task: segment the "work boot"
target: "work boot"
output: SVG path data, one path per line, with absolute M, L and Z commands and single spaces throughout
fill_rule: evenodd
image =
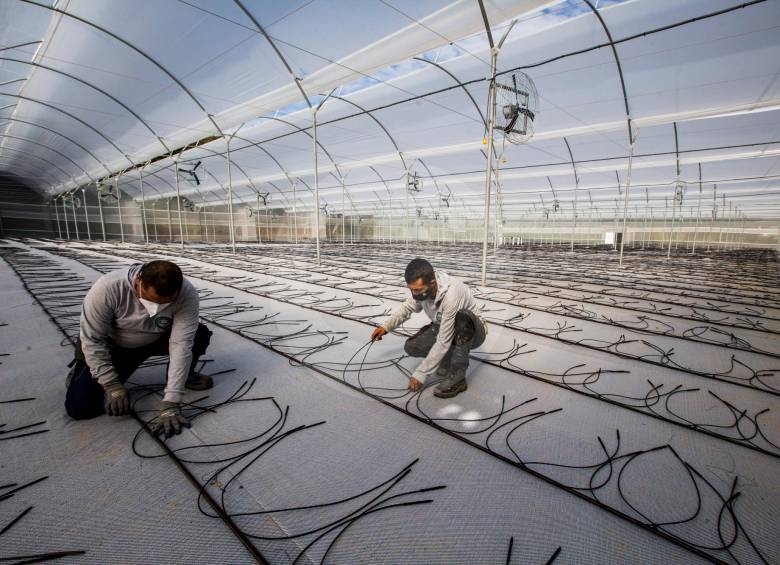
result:
M 207 390 L 213 387 L 213 379 L 209 376 L 196 372 L 192 372 L 189 376 L 185 384 L 186 389 L 198 391 Z
M 467 382 L 464 376 L 457 381 L 451 376 L 437 385 L 434 390 L 434 396 L 441 398 L 451 398 L 467 390 Z
M 457 338 L 452 350 L 449 369 L 449 376 L 436 386 L 433 393 L 436 397 L 443 398 L 451 398 L 467 390 L 467 383 L 465 377 L 469 362 L 469 354 L 471 339 L 463 343 L 459 343 Z

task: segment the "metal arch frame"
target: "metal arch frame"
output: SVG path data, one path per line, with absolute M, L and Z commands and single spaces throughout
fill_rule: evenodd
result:
M 135 165 L 130 157 L 125 153 L 109 138 L 99 130 L 85 121 L 70 113 L 48 103 L 35 98 L 17 94 L 0 93 L 0 96 L 5 96 L 17 98 L 37 103 L 46 107 L 52 109 L 65 115 L 76 121 L 91 130 L 106 141 L 133 165 Z M 71 189 L 67 189 L 60 192 L 65 192 Z M 18 0 L 21 1 L 30 1 L 28 0 Z
M 255 193 L 258 193 L 259 191 L 252 181 L 251 179 L 240 165 L 231 161 L 231 165 L 237 167 L 246 178 L 250 186 Z M 207 175 L 210 175 L 219 186 L 220 189 L 226 192 L 229 192 L 215 174 L 208 169 L 204 169 Z M 212 156 L 224 156 L 224 154 L 204 146 L 199 146 L 193 147 L 190 149 L 200 149 L 212 153 Z M 156 172 L 169 169 L 171 168 L 172 164 L 170 164 L 159 168 Z M 171 155 L 174 161 L 173 166 L 177 162 L 189 162 L 191 160 L 178 160 Z M 202 196 L 202 192 L 195 188 L 196 193 Z M 161 199 L 170 198 L 161 194 Z M 245 204 L 244 200 L 239 196 L 238 198 Z M 205 192 L 212 192 L 210 189 Z M 171 186 L 169 182 L 165 181 L 170 186 Z
M 455 81 L 460 88 L 464 91 L 475 107 L 481 120 L 486 128 L 488 127 L 487 121 L 480 108 L 470 91 L 466 87 L 457 77 L 456 75 L 438 63 L 419 57 L 413 57 L 412 59 L 427 63 L 443 71 Z
M 152 176 L 159 180 L 166 185 L 172 189 L 174 189 L 173 185 L 169 181 L 159 174 L 162 169 L 157 169 L 156 171 L 147 173 L 145 174 L 145 178 Z M 158 194 L 161 199 L 164 197 L 158 188 L 154 184 L 147 182 L 148 186 L 149 186 Z M 133 187 L 132 182 L 134 181 L 131 179 L 126 180 L 128 181 L 123 181 L 119 184 L 123 184 L 126 186 Z M 150 163 L 146 162 L 141 168 L 145 168 Z M 135 200 L 135 197 L 131 197 L 131 198 Z
M 671 259 L 671 252 L 672 240 L 674 235 L 675 213 L 677 206 L 677 190 L 681 183 L 680 178 L 681 172 L 679 154 L 679 144 L 677 122 L 673 121 L 673 126 L 675 149 L 676 175 L 673 202 L 671 222 L 667 252 L 667 260 Z
M 29 42 L 18 44 L 12 45 L 4 47 L 0 47 L 0 52 L 3 51 L 18 49 L 22 47 L 25 47 L 30 45 L 39 44 L 43 42 L 42 40 L 38 40 L 36 41 Z
M 295 74 L 284 56 L 278 47 L 259 22 L 249 10 L 244 6 L 240 0 L 234 0 L 235 3 L 253 23 L 268 42 L 284 66 L 312 113 L 314 179 L 315 183 L 314 195 L 315 194 L 316 251 L 317 265 L 321 264 L 320 247 L 320 226 L 319 203 L 319 188 L 317 138 L 317 113 L 333 91 L 320 102 L 317 106 L 313 106 L 311 101 L 301 83 L 302 81 Z M 320 143 L 327 156 L 332 160 L 329 154 Z M 338 172 L 338 169 L 334 162 L 334 166 Z
M 55 7 L 42 4 L 33 0 L 16 0 L 32 5 L 52 11 L 68 17 L 91 27 L 107 35 L 125 45 L 143 57 L 164 73 L 180 87 L 207 117 L 211 122 L 219 133 L 223 133 L 221 129 L 212 116 L 186 86 L 174 75 L 152 57 L 132 43 L 103 27 L 86 19 L 61 9 Z
M 279 160 L 268 150 L 259 143 L 253 142 L 252 140 L 239 136 L 235 136 L 235 138 L 246 142 L 261 151 L 274 162 L 287 179 L 290 184 L 294 182 L 286 169 L 281 164 Z M 251 179 L 239 165 L 236 165 L 239 169 L 246 177 L 248 181 L 253 187 L 259 195 L 259 190 L 255 187 L 253 182 Z M 286 200 L 288 200 L 286 195 L 277 187 L 272 183 L 269 182 L 279 193 Z M 235 151 L 239 151 L 249 147 L 245 146 Z M 215 155 L 219 152 L 215 151 Z
M 279 122 L 289 126 L 295 129 L 291 134 L 300 133 L 304 134 L 313 140 L 314 138 L 313 134 L 306 130 L 309 128 L 302 128 L 291 122 L 275 116 L 259 116 L 258 119 L 265 119 Z M 333 165 L 336 171 L 341 174 L 337 164 L 323 144 L 317 139 L 316 144 L 326 155 Z M 252 142 L 248 140 L 254 146 L 261 147 L 260 142 Z M 246 148 L 246 146 L 235 150 L 239 151 Z M 289 174 L 282 168 L 285 175 Z
M 392 245 L 392 195 L 390 189 L 386 180 L 382 176 L 376 169 L 373 165 L 369 165 L 369 169 L 374 172 L 383 184 L 388 194 L 389 203 L 390 209 L 390 213 L 388 214 L 389 226 L 389 241 Z
M 316 114 L 325 102 L 332 94 L 332 92 L 321 101 L 317 107 L 312 108 L 313 116 L 313 133 L 309 133 L 306 129 L 301 128 L 294 124 L 286 120 L 273 116 L 262 116 L 259 118 L 281 122 L 295 129 L 295 133 L 302 133 L 309 137 L 313 142 L 314 152 L 314 168 L 315 186 L 314 190 L 315 198 L 316 247 L 317 263 L 321 262 L 320 256 L 319 197 L 319 184 L 317 160 L 317 146 L 321 149 L 329 159 L 335 170 L 341 176 L 343 176 L 338 165 L 332 157 L 330 153 L 321 142 L 317 140 L 316 131 Z M 306 183 L 299 179 L 310 191 L 312 190 Z
M 598 20 L 602 27 L 607 37 L 609 46 L 612 50 L 619 76 L 625 108 L 629 142 L 629 157 L 623 208 L 623 224 L 620 250 L 619 267 L 623 268 L 624 243 L 626 239 L 627 216 L 634 148 L 636 143 L 637 135 L 633 128 L 630 108 L 626 85 L 619 56 L 617 51 L 616 44 L 606 23 L 596 8 L 590 0 L 584 0 Z
M 375 122 L 387 136 L 394 148 L 401 162 L 406 178 L 406 183 L 405 190 L 408 190 L 408 182 L 409 168 L 404 158 L 403 154 L 393 136 L 380 120 L 370 111 L 353 101 L 341 96 L 335 95 L 331 93 L 330 97 L 351 105 L 361 111 Z M 381 175 L 371 166 L 374 173 L 380 178 L 387 189 L 387 184 Z M 342 187 L 345 191 L 344 184 L 344 178 L 339 171 L 341 178 Z M 355 207 L 351 197 L 349 197 L 354 210 Z M 434 180 L 438 192 L 438 186 L 434 178 Z M 342 223 L 343 225 L 343 216 Z
M 404 171 L 405 181 L 404 191 L 408 192 L 410 165 L 407 165 L 402 152 L 397 143 L 389 131 L 384 125 L 371 111 L 364 108 L 355 102 L 344 97 L 331 94 L 330 96 L 343 102 L 350 104 L 360 110 L 362 114 L 367 115 L 381 128 L 390 140 L 398 155 Z M 387 189 L 387 184 L 381 175 L 376 170 L 373 166 L 369 166 L 374 172 L 380 178 Z M 391 201 L 392 197 L 388 188 L 388 193 Z M 405 213 L 408 214 L 408 205 Z M 419 161 L 422 163 L 421 159 L 414 159 Z M 392 242 L 392 231 L 390 239 Z M 392 228 L 392 219 L 391 221 L 391 230 Z M 408 238 L 407 240 L 407 249 L 408 247 Z
M 63 153 L 39 142 L 23 137 L 6 134 L 0 134 L 0 138 L 14 139 L 33 144 L 44 148 L 57 154 L 71 163 L 93 182 L 95 181 L 88 172 L 72 159 Z
M 296 76 L 283 54 L 273 40 L 254 16 L 243 4 L 240 0 L 234 0 L 234 2 L 256 27 L 270 45 L 282 63 L 310 109 L 312 108 L 312 104 L 301 83 L 301 79 Z
M 247 149 L 250 147 L 254 147 L 263 152 L 267 157 L 271 159 L 285 176 L 291 186 L 294 181 L 287 170 L 283 166 L 280 162 L 271 152 L 261 145 L 261 142 L 255 142 L 242 136 L 238 136 L 234 134 L 233 138 L 245 141 L 248 145 L 230 151 L 233 153 Z M 249 183 L 253 186 L 254 190 L 259 193 L 259 189 L 254 184 L 252 180 L 239 164 L 235 164 L 244 175 Z M 269 182 L 279 193 L 285 200 L 288 200 L 287 196 L 273 183 Z M 223 156 L 227 153 L 215 150 L 208 150 L 212 152 L 212 156 Z M 188 162 L 194 160 L 195 158 L 189 159 L 182 159 L 181 162 Z M 297 127 L 292 124 L 276 119 L 294 127 Z M 197 148 L 207 149 L 205 145 L 202 145 Z M 270 117 L 264 116 L 258 118 L 272 119 Z M 297 132 L 290 132 L 291 134 L 298 133 Z
M 58 131 L 42 125 L 32 122 L 13 117 L 5 117 L 0 119 L 22 123 L 30 126 L 37 127 L 59 136 L 78 147 L 102 166 L 110 176 L 112 174 L 111 171 L 103 161 L 102 161 L 91 151 L 70 137 Z M 171 185 L 163 178 L 159 177 L 156 173 L 149 173 L 169 185 Z M 158 189 L 153 185 L 151 185 L 156 192 L 160 193 Z M 84 172 L 89 179 L 91 177 L 84 171 Z
M 627 91 L 621 63 L 615 44 L 610 31 L 606 23 L 597 9 L 590 0 L 583 0 L 588 6 L 596 17 L 601 25 L 607 37 L 609 46 L 611 47 L 615 60 L 621 85 L 625 109 L 628 131 L 629 143 L 633 143 L 634 135 L 632 121 Z
M 441 70 L 456 82 L 457 86 L 463 90 L 476 109 L 478 115 L 484 126 L 485 131 L 487 134 L 488 123 L 478 104 L 472 94 L 456 75 L 443 66 L 433 61 L 419 57 L 415 57 L 412 59 L 427 63 Z M 498 178 L 499 161 L 497 151 L 493 145 L 493 156 L 496 161 L 495 172 L 496 176 L 497 204 L 503 217 L 503 200 L 500 193 L 500 182 Z M 494 238 L 494 250 L 498 245 L 498 220 L 495 224 L 496 231 Z
M 72 176 L 66 171 L 60 167 L 55 163 L 36 154 L 32 153 L 26 152 L 20 149 L 11 147 L 5 147 L 4 150 L 8 150 L 16 153 L 20 153 L 28 157 L 33 157 L 38 159 L 59 170 L 62 174 L 67 176 L 72 179 Z M 41 145 L 45 148 L 46 146 Z
M 9 61 L 16 63 L 29 65 L 56 73 L 76 81 L 90 88 L 108 98 L 120 106 L 138 120 L 155 138 L 163 147 L 165 151 L 170 152 L 170 150 L 157 132 L 142 118 L 132 109 L 117 98 L 95 85 L 87 81 L 69 73 L 44 65 L 30 61 L 19 60 L 7 57 L 0 57 L 0 60 Z
M 42 176 L 39 178 L 44 178 L 45 175 L 48 175 L 52 173 L 43 173 L 33 168 L 32 169 L 26 169 L 31 173 L 35 172 Z M 47 160 L 39 156 L 35 155 L 28 155 L 44 161 L 51 165 L 57 167 L 54 165 Z M 0 155 L 0 159 L 12 158 L 10 156 L 6 156 Z M 13 148 L 8 148 L 15 152 L 23 153 L 21 151 Z
M 110 175 L 111 173 L 110 169 L 91 151 L 68 136 L 60 132 L 42 125 L 13 117 L 3 117 L 5 118 L 0 118 L 0 120 L 7 120 L 22 123 L 43 129 L 61 137 L 80 148 L 83 151 L 98 162 Z
M 567 138 L 564 135 L 563 140 L 569 154 L 574 176 L 575 186 L 574 190 L 573 209 L 573 224 L 572 231 L 570 252 L 574 253 L 574 241 L 577 224 L 577 202 L 579 182 L 579 176 L 577 170 L 575 161 Z
M 402 163 L 404 170 L 408 170 L 403 154 L 395 140 L 388 130 L 384 125 L 371 111 L 364 108 L 355 102 L 344 97 L 332 94 L 331 93 L 330 98 L 336 99 L 351 105 L 357 108 L 366 115 L 370 117 L 383 131 L 391 142 L 399 157 Z

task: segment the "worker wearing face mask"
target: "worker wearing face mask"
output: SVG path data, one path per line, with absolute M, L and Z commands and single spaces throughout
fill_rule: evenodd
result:
M 469 351 L 482 345 L 487 334 L 487 326 L 477 314 L 477 305 L 468 287 L 462 282 L 441 271 L 435 271 L 428 261 L 417 257 L 409 263 L 405 271 L 405 281 L 412 294 L 411 298 L 405 300 L 384 324 L 374 330 L 371 336 L 372 341 L 381 340 L 382 336 L 400 326 L 415 313 L 424 311 L 431 321 L 414 335 L 406 340 L 404 348 L 406 353 L 412 357 L 425 357 L 410 378 L 408 388 L 414 391 L 420 390 L 427 378 L 435 374 L 441 379 L 434 390 L 434 395 L 443 398 L 453 397 L 467 389 L 466 372 L 469 362 Z
M 180 410 L 184 389 L 205 390 L 213 386 L 212 378 L 195 372 L 198 359 L 207 349 L 211 334 L 207 327 L 199 322 L 199 298 L 196 289 L 183 276 L 179 267 L 170 261 L 151 261 L 104 275 L 97 280 L 84 299 L 80 321 L 80 334 L 67 383 L 65 409 L 73 419 L 88 419 L 107 413 L 112 416 L 121 416 L 130 412 L 130 397 L 124 383 L 145 360 L 152 356 L 169 356 L 166 388 L 158 417 L 153 421 L 152 428 L 155 433 L 164 432 L 167 437 L 180 433 L 182 426 L 190 427 Z

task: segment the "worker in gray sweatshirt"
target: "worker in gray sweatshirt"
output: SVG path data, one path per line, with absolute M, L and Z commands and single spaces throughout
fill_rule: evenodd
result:
M 181 403 L 185 388 L 204 391 L 213 385 L 211 378 L 195 372 L 198 359 L 207 349 L 211 334 L 207 327 L 199 322 L 199 299 L 197 291 L 183 276 L 179 267 L 170 261 L 152 261 L 142 265 L 138 264 L 102 276 L 95 282 L 84 299 L 80 321 L 80 334 L 67 382 L 65 409 L 73 419 L 88 419 L 107 413 L 112 416 L 122 416 L 130 412 L 129 392 L 123 384 L 145 360 L 152 356 L 169 356 L 167 381 L 159 414 L 152 424 L 154 433 L 164 432 L 167 437 L 180 433 L 182 426 L 189 427 L 189 422 L 182 416 Z
M 482 345 L 487 334 L 487 326 L 477 313 L 478 307 L 469 288 L 462 282 L 441 271 L 435 271 L 429 262 L 417 257 L 409 263 L 405 271 L 405 282 L 413 295 L 399 306 L 382 326 L 376 328 L 371 335 L 371 341 L 381 340 L 382 336 L 400 326 L 415 313 L 424 311 L 431 322 L 405 341 L 404 349 L 409 356 L 425 358 L 411 375 L 408 388 L 413 391 L 420 390 L 428 378 L 435 374 L 440 380 L 434 390 L 434 395 L 441 398 L 449 398 L 467 390 L 466 373 L 469 362 L 469 351 Z

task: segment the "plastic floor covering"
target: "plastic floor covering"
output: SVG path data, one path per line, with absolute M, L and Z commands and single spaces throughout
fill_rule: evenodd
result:
M 479 247 L 429 246 L 410 253 L 401 245 L 326 245 L 319 265 L 309 245 L 240 246 L 238 254 L 219 246 L 6 240 L 0 248 L 0 560 L 14 562 L 57 558 L 62 563 L 350 563 L 383 564 L 780 563 L 780 483 L 780 287 L 775 253 L 722 253 L 665 260 L 661 252 L 634 250 L 621 271 L 609 249 L 580 249 L 574 255 L 547 248 L 501 249 L 491 259 L 487 287 L 479 286 Z M 174 259 L 201 293 L 201 317 L 214 333 L 204 368 L 218 384 L 208 393 L 187 393 L 192 429 L 167 441 L 170 455 L 132 417 L 74 422 L 63 413 L 64 384 L 83 294 L 102 273 L 154 258 Z M 429 385 L 418 395 L 405 391 L 407 377 L 418 361 L 403 355 L 404 338 L 427 322 L 418 314 L 397 333 L 369 346 L 369 333 L 408 293 L 403 284 L 403 266 L 415 253 L 473 286 L 489 328 L 488 339 L 472 356 L 468 391 L 451 400 L 436 399 Z M 132 378 L 135 413 L 146 423 L 154 418 L 165 373 L 164 360 L 152 360 Z M 232 531 L 204 497 L 208 494 L 235 526 Z M 173 459 L 186 466 L 200 487 L 188 481 Z

